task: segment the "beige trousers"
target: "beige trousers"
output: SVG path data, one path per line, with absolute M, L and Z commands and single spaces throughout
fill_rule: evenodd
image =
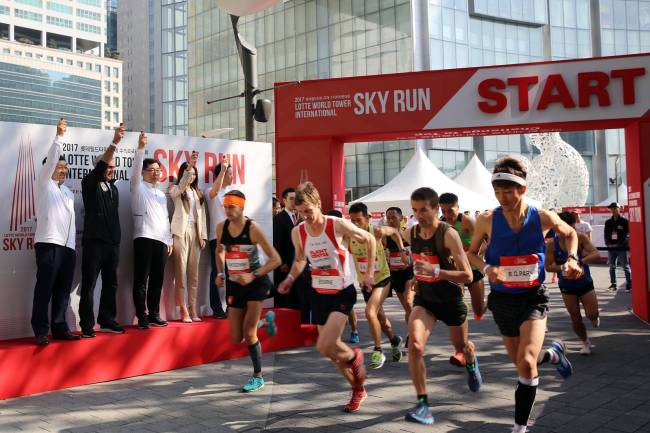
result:
M 184 301 L 186 290 L 188 301 L 189 311 L 191 315 L 199 314 L 196 308 L 196 300 L 198 281 L 200 253 L 201 253 L 200 242 L 198 238 L 198 232 L 196 224 L 194 224 L 186 230 L 183 237 L 173 235 L 173 249 L 175 272 L 175 282 L 176 306 L 182 306 L 186 305 Z

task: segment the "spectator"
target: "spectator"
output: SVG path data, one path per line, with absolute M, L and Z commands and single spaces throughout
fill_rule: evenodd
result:
M 282 210 L 283 210 L 279 199 L 274 196 L 272 196 L 272 216 L 276 216 L 278 214 L 282 212 Z
M 620 207 L 618 203 L 614 202 L 607 206 L 613 216 L 605 222 L 604 232 L 605 242 L 608 249 L 609 256 L 610 290 L 617 291 L 616 276 L 616 269 L 617 265 L 623 268 L 626 281 L 626 291 L 630 291 L 632 286 L 631 279 L 631 272 L 627 255 L 629 236 L 629 227 L 628 220 L 620 215 Z
M 117 278 L 121 232 L 118 208 L 119 204 L 119 192 L 115 185 L 114 173 L 115 167 L 114 154 L 117 146 L 124 137 L 125 128 L 122 123 L 115 131 L 113 140 L 94 167 L 82 180 L 82 194 L 85 210 L 82 259 L 82 275 L 79 314 L 82 338 L 95 338 L 94 327 L 95 323 L 94 310 L 94 289 L 100 271 L 102 276 L 102 287 L 97 321 L 102 331 L 120 334 L 125 332 L 116 320 L 117 310 L 116 306 Z
M 207 242 L 206 214 L 203 206 L 204 196 L 198 187 L 198 173 L 196 167 L 198 152 L 192 152 L 189 162 L 185 162 L 181 165 L 176 183 L 169 186 L 168 193 L 174 204 L 174 211 L 171 224 L 171 230 L 173 237 L 173 244 L 175 271 L 175 292 L 176 304 L 179 308 L 182 322 L 188 323 L 201 321 L 196 303 L 199 273 L 199 263 L 201 252 Z M 187 305 L 185 301 L 185 292 L 187 292 Z
M 38 176 L 36 192 L 36 215 L 37 225 L 34 239 L 37 270 L 31 322 L 38 346 L 45 346 L 49 344 L 48 335 L 50 326 L 54 340 L 80 340 L 79 336 L 71 333 L 65 319 L 65 314 L 70 302 L 70 294 L 73 278 L 76 258 L 75 245 L 76 230 L 75 226 L 74 195 L 64 184 L 68 169 L 62 151 L 62 139 L 68 127 L 65 119 L 61 118 L 57 125 L 56 135 Z M 50 325 L 48 326 L 48 307 L 51 299 L 52 301 Z
M 209 245 L 211 256 L 210 293 L 210 306 L 213 312 L 213 318 L 222 319 L 228 318 L 222 302 L 219 292 L 220 289 L 215 282 L 217 274 L 215 251 L 216 247 L 216 226 L 226 219 L 223 204 L 224 195 L 232 189 L 232 170 L 227 159 L 224 155 L 220 163 L 214 167 L 214 180 L 212 185 L 205 189 L 205 193 L 210 221 L 208 233 Z M 224 294 L 226 287 L 222 287 Z
M 298 222 L 298 215 L 295 208 L 295 188 L 287 188 L 282 193 L 282 198 L 284 205 L 284 211 L 278 214 L 273 217 L 273 245 L 275 249 L 279 254 L 282 262 L 279 268 L 274 271 L 274 281 L 278 284 L 285 279 L 293 262 L 295 252 L 291 237 L 291 231 Z M 298 308 L 298 304 L 296 290 L 287 295 L 281 295 L 274 291 L 274 306 L 281 308 Z
M 135 154 L 130 182 L 133 218 L 133 247 L 134 263 L 133 294 L 136 313 L 139 328 L 145 330 L 152 326 L 162 327 L 167 326 L 167 322 L 161 319 L 159 312 L 161 295 L 164 273 L 167 257 L 172 254 L 173 246 L 167 204 L 167 197 L 157 186 L 161 179 L 161 171 L 160 164 L 156 159 L 144 158 L 147 138 L 142 131 L 139 137 L 138 148 Z
M 584 234 L 591 242 L 592 238 L 592 227 L 588 222 L 581 220 L 580 213 L 573 210 L 572 214 L 574 215 L 576 222 L 574 226 L 576 230 L 579 234 Z

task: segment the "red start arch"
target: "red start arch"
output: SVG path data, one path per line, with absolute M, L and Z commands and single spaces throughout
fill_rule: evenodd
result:
M 650 265 L 650 206 L 644 205 L 650 198 L 650 54 L 500 66 L 307 81 L 275 87 L 276 162 L 277 190 L 296 185 L 305 169 L 313 180 L 317 178 L 325 209 L 344 207 L 344 169 L 343 142 L 396 140 L 542 132 L 625 128 L 631 259 L 634 277 L 633 296 L 633 311 L 645 321 L 650 321 L 649 269 Z

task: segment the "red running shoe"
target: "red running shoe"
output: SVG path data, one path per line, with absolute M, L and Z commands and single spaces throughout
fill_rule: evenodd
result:
M 349 413 L 358 411 L 360 408 L 362 403 L 367 397 L 367 393 L 363 387 L 353 389 L 351 398 L 349 402 L 344 406 L 344 411 Z
M 465 367 L 466 365 L 466 361 L 463 353 L 461 352 L 456 352 L 454 355 L 450 356 L 449 360 L 450 364 L 451 364 L 458 367 Z
M 366 378 L 366 369 L 364 363 L 364 355 L 361 349 L 357 347 L 353 349 L 355 356 L 354 360 L 349 364 L 352 371 L 354 382 L 353 388 L 358 389 L 363 388 L 364 383 Z

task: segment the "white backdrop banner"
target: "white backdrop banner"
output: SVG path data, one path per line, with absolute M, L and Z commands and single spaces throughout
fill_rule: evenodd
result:
M 35 180 L 56 132 L 55 126 L 0 122 L 0 170 L 8 176 L 0 186 L 0 235 L 2 239 L 2 255 L 0 270 L 0 340 L 33 335 L 30 322 L 36 271 L 33 239 L 35 231 Z M 202 192 L 214 180 L 213 169 L 223 154 L 229 159 L 233 169 L 233 182 L 247 197 L 245 213 L 260 224 L 271 241 L 272 231 L 271 200 L 272 190 L 272 155 L 271 144 L 265 143 L 148 134 L 147 156 L 161 161 L 163 182 L 158 186 L 165 191 L 171 177 L 176 177 L 181 164 L 186 161 L 193 150 L 199 151 L 198 175 Z M 112 141 L 113 131 L 75 128 L 69 128 L 65 136 L 63 150 L 70 170 L 65 184 L 75 193 L 77 262 L 68 319 L 70 329 L 78 329 L 78 312 L 84 212 L 81 194 L 81 180 L 94 166 L 95 161 Z M 132 221 L 129 180 L 139 132 L 128 132 L 118 147 L 115 156 L 117 186 L 120 194 L 120 221 L 122 230 L 117 299 L 119 323 L 135 324 L 132 296 L 133 257 L 132 252 Z M 178 318 L 174 297 L 173 257 L 167 261 L 161 306 L 161 315 L 168 319 Z M 201 314 L 211 314 L 209 303 L 210 252 L 206 249 L 202 252 L 199 290 L 197 304 Z M 99 277 L 95 291 L 95 313 L 98 307 L 102 282 Z M 170 199 L 169 204 L 170 218 L 173 211 Z M 211 223 L 209 229 L 214 230 Z

